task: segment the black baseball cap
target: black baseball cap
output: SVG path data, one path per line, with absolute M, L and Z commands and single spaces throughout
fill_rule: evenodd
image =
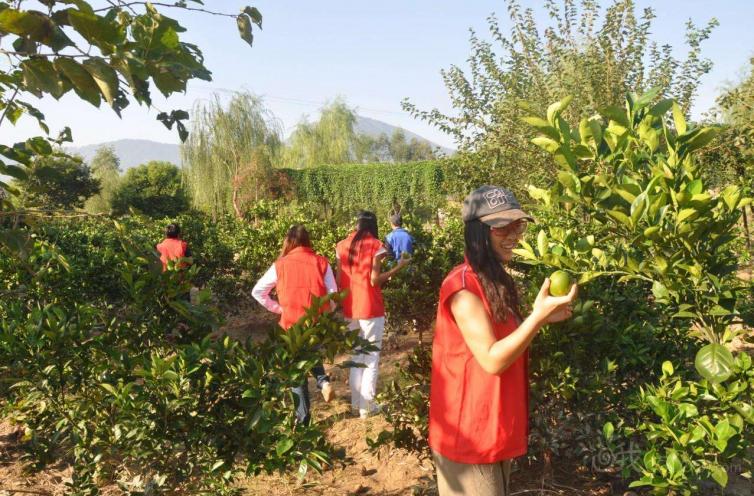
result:
M 462 210 L 462 218 L 464 222 L 469 222 L 477 219 L 491 227 L 503 227 L 515 221 L 524 219 L 533 222 L 534 220 L 531 216 L 522 210 L 521 205 L 510 190 L 498 186 L 485 185 L 471 192 L 464 200 Z

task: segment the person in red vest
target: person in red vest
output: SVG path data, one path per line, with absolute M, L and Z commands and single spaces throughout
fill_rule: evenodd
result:
M 506 267 L 531 218 L 522 209 L 511 191 L 496 186 L 483 186 L 465 197 L 462 214 L 465 225 L 465 261 L 450 272 L 441 285 L 432 353 L 429 424 L 429 443 L 437 471 L 439 496 L 463 495 L 488 496 L 507 496 L 511 459 L 526 454 L 528 437 L 528 347 L 543 325 L 570 318 L 577 289 L 575 283 L 567 295 L 560 297 L 549 296 L 549 277 L 541 287 L 529 315 L 523 316 L 515 282 Z
M 163 268 L 163 272 L 167 270 L 168 261 L 191 257 L 191 253 L 187 243 L 181 239 L 179 224 L 171 223 L 166 227 L 166 236 L 164 240 L 155 247 L 159 253 Z M 186 262 L 180 264 L 180 268 L 188 265 Z
M 385 312 L 381 287 L 396 273 L 409 263 L 405 258 L 398 259 L 397 266 L 383 273 L 381 265 L 387 251 L 378 237 L 377 218 L 373 212 L 363 211 L 358 214 L 356 230 L 336 245 L 338 286 L 342 290 L 349 289 L 342 303 L 344 316 L 351 321 L 349 327 L 353 330 L 358 329 L 361 337 L 371 342 L 380 349 L 385 323 Z M 356 355 L 351 360 L 366 367 L 351 367 L 349 379 L 352 412 L 364 419 L 377 410 L 374 400 L 376 389 L 380 350 L 371 353 Z
M 280 256 L 256 284 L 252 291 L 253 297 L 268 310 L 281 315 L 279 323 L 286 330 L 298 321 L 311 305 L 313 296 L 320 297 L 337 291 L 337 287 L 332 269 L 326 258 L 315 253 L 312 248 L 309 234 L 303 225 L 294 225 L 287 233 Z M 296 409 L 297 420 L 301 423 L 308 424 L 310 420 L 310 399 L 308 389 L 308 381 L 306 377 L 302 386 L 292 389 L 299 399 Z M 319 363 L 311 370 L 316 379 L 318 389 L 322 392 L 325 402 L 329 402 L 334 396 L 334 391 L 326 374 L 323 364 Z M 277 294 L 277 301 L 269 296 L 274 288 Z

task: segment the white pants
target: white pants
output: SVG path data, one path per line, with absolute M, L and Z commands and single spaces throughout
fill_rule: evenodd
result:
M 362 412 L 371 410 L 376 391 L 380 350 L 367 354 L 353 355 L 352 361 L 365 365 L 365 367 L 354 367 L 350 369 L 349 383 L 351 391 L 351 402 L 352 410 Z M 368 319 L 352 319 L 349 325 L 350 330 L 359 330 L 359 335 L 381 349 L 382 340 L 385 323 L 385 316 Z

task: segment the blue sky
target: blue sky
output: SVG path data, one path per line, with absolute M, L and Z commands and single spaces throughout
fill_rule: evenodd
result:
M 451 109 L 439 71 L 455 63 L 463 66 L 469 53 L 469 27 L 486 35 L 486 16 L 496 11 L 504 28 L 509 25 L 503 0 L 471 0 L 464 2 L 441 0 L 384 0 L 377 2 L 335 0 L 311 1 L 260 0 L 254 3 L 264 15 L 263 31 L 256 30 L 253 49 L 239 39 L 232 19 L 183 13 L 175 15 L 188 29 L 187 40 L 198 44 L 204 51 L 206 64 L 214 74 L 214 81 L 191 83 L 187 93 L 167 101 L 156 99 L 158 109 L 190 108 L 196 100 L 209 98 L 214 90 L 224 94 L 242 88 L 263 96 L 288 133 L 305 113 L 314 118 L 323 103 L 341 94 L 361 114 L 410 129 L 442 145 L 455 146 L 443 133 L 410 117 L 400 109 L 400 101 L 407 96 L 421 108 Z M 754 2 L 747 0 L 657 0 L 653 2 L 637 0 L 638 7 L 652 6 L 658 15 L 653 24 L 653 40 L 673 45 L 683 56 L 684 23 L 689 19 L 703 25 L 714 15 L 721 23 L 704 46 L 704 54 L 716 63 L 712 72 L 704 77 L 693 113 L 695 117 L 710 108 L 723 86 L 739 79 L 754 51 Z M 155 120 L 158 110 L 133 105 L 124 111 L 122 120 L 104 106 L 99 110 L 69 95 L 58 101 L 47 99 L 39 103 L 54 131 L 71 124 L 77 146 L 124 138 L 142 138 L 175 143 L 178 137 Z M 1 142 L 6 143 L 39 133 L 32 121 L 21 121 L 16 128 L 3 126 Z M 234 13 L 250 1 L 218 0 L 204 2 L 211 8 Z M 542 22 L 547 20 L 537 6 L 542 2 L 522 1 L 522 5 L 535 7 Z

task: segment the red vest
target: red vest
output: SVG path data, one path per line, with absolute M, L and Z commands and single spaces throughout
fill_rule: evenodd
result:
M 339 242 L 336 247 L 336 254 L 340 263 L 341 270 L 339 290 L 349 289 L 347 294 L 342 304 L 345 317 L 356 319 L 368 319 L 385 316 L 385 313 L 381 287 L 376 287 L 371 284 L 371 275 L 373 260 L 376 254 L 383 246 L 381 241 L 369 235 L 358 242 L 352 265 L 348 262 L 351 243 L 356 233 L 355 231 L 347 238 Z
M 174 238 L 165 238 L 161 243 L 156 246 L 156 248 L 160 254 L 160 259 L 163 266 L 163 273 L 167 268 L 168 261 L 184 257 L 187 249 L 187 243 L 182 240 Z
M 276 286 L 278 301 L 282 308 L 280 326 L 287 330 L 303 316 L 312 303 L 312 296 L 322 297 L 328 293 L 323 280 L 328 267 L 327 259 L 313 252 L 311 248 L 303 247 L 298 247 L 293 249 L 286 255 L 278 259 L 275 263 L 277 278 Z M 326 311 L 325 306 L 320 311 Z
M 429 423 L 429 445 L 435 451 L 455 462 L 471 464 L 493 463 L 523 455 L 527 450 L 528 426 L 528 400 L 527 353 L 523 354 L 500 375 L 492 375 L 482 369 L 467 346 L 450 310 L 451 297 L 463 288 L 480 297 L 491 319 L 492 313 L 477 276 L 468 264 L 462 264 L 451 271 L 441 286 L 435 332 L 433 341 Z M 494 336 L 499 340 L 517 328 L 517 317 L 511 316 L 504 322 L 493 321 Z

